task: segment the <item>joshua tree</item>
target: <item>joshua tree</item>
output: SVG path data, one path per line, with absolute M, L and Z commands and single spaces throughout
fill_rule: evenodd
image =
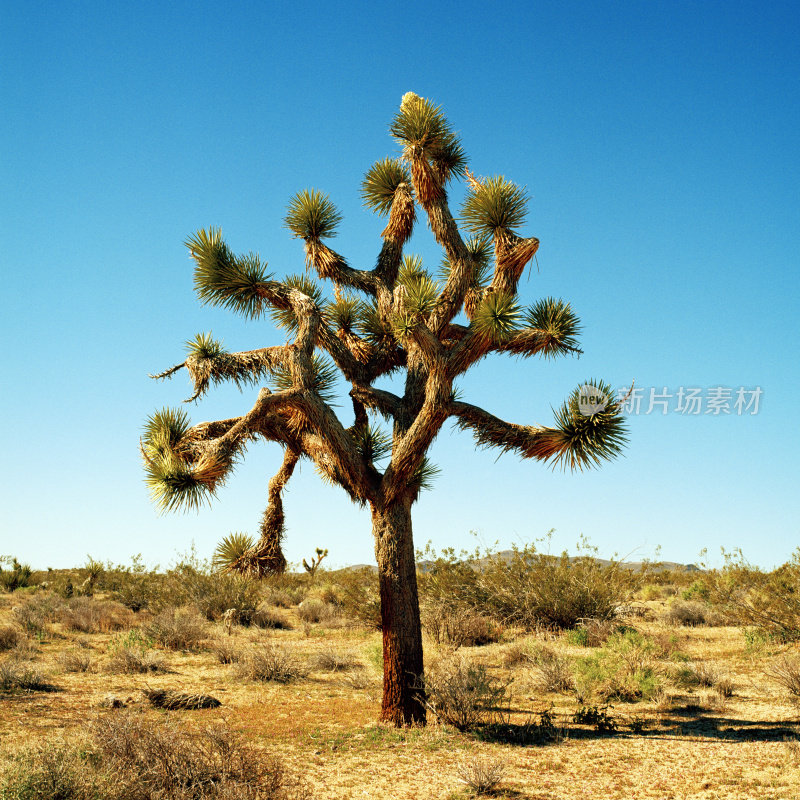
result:
M 271 479 L 258 542 L 241 535 L 228 537 L 218 558 L 231 570 L 258 575 L 284 570 L 282 492 L 300 459 L 311 460 L 322 478 L 343 488 L 355 503 L 369 507 L 379 574 L 384 662 L 382 719 L 400 725 L 425 721 L 424 705 L 419 690 L 423 659 L 411 517 L 412 506 L 437 470 L 425 458 L 429 447 L 448 418 L 473 433 L 476 443 L 573 469 L 596 465 L 618 454 L 625 440 L 624 421 L 606 383 L 592 381 L 607 402 L 588 415 L 576 390 L 557 413 L 552 428 L 508 423 L 459 398 L 454 382 L 488 353 L 550 357 L 577 353 L 578 318 L 566 302 L 546 298 L 523 310 L 518 303 L 518 283 L 540 242 L 517 234 L 526 217 L 526 191 L 502 177 L 477 178 L 468 171 L 461 143 L 438 106 L 408 92 L 389 129 L 401 149 L 400 156 L 379 161 L 368 170 L 361 185 L 365 206 L 388 218 L 374 269 L 355 269 L 323 241 L 334 235 L 341 216 L 327 196 L 311 188 L 291 198 L 284 224 L 304 245 L 307 274 L 275 279 L 257 255 L 234 255 L 218 229 L 199 230 L 185 242 L 195 263 L 194 284 L 200 300 L 256 319 L 267 313 L 288 335 L 287 344 L 231 354 L 205 333 L 188 342 L 186 360 L 155 377 L 164 378 L 185 367 L 193 383 L 192 402 L 218 382 L 233 381 L 237 386 L 265 382 L 253 407 L 242 416 L 190 426 L 186 413 L 166 408 L 147 419 L 142 444 L 148 484 L 162 511 L 197 506 L 216 493 L 249 442 L 263 439 L 283 447 L 283 465 Z M 420 209 L 445 256 L 437 282 L 416 256 L 403 255 Z M 347 425 L 334 413 L 331 402 L 336 377 L 347 382 L 354 415 Z M 460 213 L 464 237 L 447 203 L 447 185 L 457 177 L 467 178 L 467 193 Z M 400 374 L 405 379 L 400 393 L 374 387 L 380 377 Z M 332 283 L 332 300 L 307 272 Z

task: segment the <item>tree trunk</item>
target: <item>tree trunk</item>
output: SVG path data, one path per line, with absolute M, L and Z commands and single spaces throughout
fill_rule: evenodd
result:
M 425 723 L 424 691 L 421 686 L 423 675 L 423 654 L 415 560 L 410 509 L 411 501 L 403 499 L 384 508 L 372 507 L 372 516 L 380 589 L 384 674 L 381 719 L 398 727 Z

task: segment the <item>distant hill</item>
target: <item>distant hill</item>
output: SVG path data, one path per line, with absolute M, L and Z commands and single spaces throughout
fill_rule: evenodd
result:
M 622 568 L 636 572 L 640 571 L 646 566 L 654 572 L 673 571 L 683 571 L 689 573 L 703 571 L 695 564 L 683 564 L 676 562 L 662 561 L 658 562 L 626 561 L 619 564 Z M 377 565 L 358 564 L 343 568 L 347 570 L 358 570 L 367 569 L 377 572 Z M 429 560 L 424 560 L 416 563 L 420 571 L 425 572 L 430 569 L 434 562 Z M 504 550 L 494 554 L 505 560 L 511 560 L 514 554 L 514 550 Z M 610 566 L 613 562 L 607 559 L 595 558 L 596 562 L 603 566 Z M 487 562 L 486 557 L 475 562 L 478 567 Z M 582 557 L 574 556 L 570 560 L 576 560 Z M 552 556 L 556 559 L 561 556 Z

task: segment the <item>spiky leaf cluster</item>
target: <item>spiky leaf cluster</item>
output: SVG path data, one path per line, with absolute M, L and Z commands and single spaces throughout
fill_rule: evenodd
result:
M 391 330 L 385 326 L 381 319 L 378 309 L 374 303 L 361 301 L 359 304 L 359 331 L 362 337 L 367 341 L 376 346 L 380 346 L 394 341 L 393 334 Z
M 359 426 L 352 434 L 360 455 L 366 462 L 371 463 L 380 461 L 390 454 L 392 445 L 391 436 L 378 426 L 373 424 Z
M 466 167 L 467 159 L 458 137 L 451 128 L 441 108 L 425 98 L 410 92 L 404 95 L 400 108 L 390 126 L 390 134 L 409 150 L 420 147 L 425 155 L 439 168 L 442 178 L 445 182 L 453 175 L 463 175 Z
M 222 239 L 221 229 L 217 228 L 200 229 L 184 242 L 196 264 L 194 272 L 194 288 L 200 300 L 205 304 L 223 307 L 251 318 L 257 317 L 263 312 L 265 304 L 262 292 L 263 285 L 272 279 L 266 268 L 266 264 L 262 264 L 257 256 L 253 254 L 236 258 Z
M 324 315 L 327 322 L 336 330 L 352 331 L 358 324 L 360 318 L 359 315 L 361 304 L 358 299 L 349 296 L 345 296 L 327 306 L 324 311 Z
M 524 320 L 526 326 L 542 333 L 546 338 L 546 343 L 540 352 L 546 357 L 576 350 L 578 346 L 578 336 L 581 328 L 579 319 L 568 303 L 560 299 L 550 297 L 540 300 L 527 311 Z
M 409 488 L 418 492 L 432 489 L 436 478 L 441 472 L 441 468 L 434 464 L 425 456 L 409 482 Z
M 613 391 L 609 385 L 603 381 L 591 380 L 585 383 L 597 388 L 607 401 L 604 408 L 589 416 L 581 412 L 580 401 L 580 389 L 574 390 L 568 399 L 555 413 L 556 424 L 565 438 L 566 446 L 554 459 L 554 463 L 573 470 L 600 465 L 602 461 L 612 459 L 620 454 L 627 439 L 627 425 Z
M 311 365 L 311 389 L 317 393 L 324 401 L 332 405 L 336 395 L 334 389 L 338 375 L 336 367 L 324 357 L 316 353 L 312 356 Z M 272 371 L 271 382 L 272 388 L 278 391 L 290 389 L 295 385 L 290 368 L 281 366 Z
M 403 257 L 398 274 L 397 283 L 406 287 L 411 282 L 420 278 L 428 276 L 428 272 L 425 270 L 421 256 L 414 254 L 408 254 Z
M 521 317 L 520 308 L 513 293 L 494 292 L 486 295 L 479 304 L 473 317 L 472 326 L 477 333 L 493 343 L 500 343 L 506 341 L 516 330 Z
M 249 551 L 253 550 L 255 543 L 254 538 L 243 532 L 233 532 L 223 538 L 216 548 L 212 557 L 212 567 L 217 571 L 227 571 L 233 569 Z
M 290 200 L 285 218 L 285 224 L 295 237 L 307 240 L 318 240 L 322 238 L 335 236 L 338 225 L 341 221 L 342 217 L 328 196 L 315 189 L 301 190 Z
M 185 341 L 187 355 L 196 359 L 216 359 L 227 354 L 221 341 L 214 339 L 211 332 L 197 334 L 193 339 Z
M 492 245 L 489 237 L 472 235 L 465 241 L 465 245 L 472 258 L 475 267 L 471 287 L 482 287 L 488 282 L 491 272 Z M 449 259 L 445 256 L 442 261 L 439 270 L 440 277 L 446 281 L 450 276 L 452 265 Z
M 383 216 L 387 215 L 390 211 L 397 188 L 404 183 L 411 187 L 411 178 L 405 166 L 396 159 L 387 158 L 375 163 L 367 172 L 361 185 L 361 195 L 365 206 Z
M 405 286 L 404 308 L 411 314 L 424 316 L 433 311 L 439 298 L 440 286 L 426 274 L 422 274 L 413 279 L 408 280 Z
M 306 275 L 294 274 L 286 277 L 282 282 L 285 287 L 295 289 L 309 297 L 315 304 L 322 305 L 323 299 L 323 293 L 319 286 Z M 299 325 L 296 314 L 292 308 L 279 308 L 274 306 L 269 309 L 270 317 L 276 325 L 292 334 L 297 333 Z
M 142 445 L 148 455 L 156 456 L 173 453 L 177 449 L 191 426 L 188 414 L 181 409 L 165 407 L 149 416 L 145 422 L 142 435 Z
M 468 194 L 462 207 L 461 215 L 466 227 L 471 233 L 481 236 L 492 235 L 507 235 L 524 223 L 527 215 L 527 195 L 525 189 L 517 186 L 501 175 L 481 180 Z
M 191 467 L 172 454 L 164 454 L 145 458 L 145 481 L 150 491 L 152 500 L 162 512 L 170 512 L 182 509 L 196 510 L 209 500 L 212 493 L 206 485 L 196 477 Z

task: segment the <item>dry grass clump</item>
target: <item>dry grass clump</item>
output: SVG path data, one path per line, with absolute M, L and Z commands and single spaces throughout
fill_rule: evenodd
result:
M 342 672 L 357 669 L 363 666 L 352 652 L 341 652 L 329 647 L 315 654 L 311 662 L 312 668 L 319 671 L 338 672 Z
M 475 795 L 482 796 L 495 794 L 498 790 L 506 772 L 506 768 L 502 761 L 478 759 L 476 758 L 462 765 L 458 772 L 460 781 L 468 787 Z
M 249 617 L 248 621 L 250 625 L 263 629 L 287 630 L 291 630 L 292 626 L 286 615 L 277 608 L 266 603 L 262 603 Z
M 142 629 L 144 634 L 158 644 L 166 648 L 177 650 L 198 650 L 207 635 L 207 625 L 205 620 L 195 609 L 167 607 L 144 625 Z
M 675 669 L 672 676 L 673 680 L 677 686 L 685 688 L 694 687 L 702 687 L 715 688 L 719 686 L 727 687 L 731 689 L 728 697 L 732 696 L 732 682 L 727 678 L 722 676 L 716 668 L 709 664 L 700 662 L 686 664 Z M 721 690 L 720 694 L 725 694 Z
M 25 691 L 56 691 L 57 687 L 50 683 L 44 675 L 35 665 L 12 658 L 9 658 L 0 663 L 0 691 L 6 692 Z
M 454 655 L 433 665 L 425 674 L 425 705 L 440 723 L 450 725 L 459 730 L 470 730 L 493 721 L 507 696 L 508 683 L 491 676 L 484 665 L 472 662 L 459 655 Z
M 477 613 L 471 608 L 450 603 L 435 602 L 424 605 L 421 617 L 423 626 L 438 644 L 446 644 L 455 648 L 466 646 L 481 646 L 499 641 L 503 631 L 499 624 L 485 615 Z
M 218 661 L 222 664 L 232 664 L 240 662 L 244 656 L 242 649 L 228 638 L 215 640 L 211 648 Z
M 781 686 L 788 691 L 792 698 L 796 701 L 800 701 L 800 658 L 796 657 L 791 657 L 784 655 L 778 660 L 774 662 L 766 668 L 765 674 L 774 680 Z
M 0 796 L 22 800 L 185 800 L 309 800 L 309 790 L 289 772 L 278 758 L 248 744 L 242 735 L 233 729 L 222 726 L 190 731 L 170 721 L 153 723 L 136 713 L 120 712 L 100 717 L 90 727 L 88 735 L 79 734 L 76 742 L 47 742 L 27 748 L 6 762 L 0 787 Z
M 672 625 L 689 626 L 694 627 L 707 624 L 707 618 L 708 610 L 705 604 L 697 601 L 681 601 L 675 600 L 671 605 L 663 614 L 662 618 L 667 624 Z
M 309 623 L 314 623 L 329 622 L 337 616 L 336 608 L 318 598 L 307 598 L 300 603 L 297 610 L 298 617 L 304 622 Z
M 136 628 L 124 634 L 120 634 L 112 640 L 109 646 L 110 657 L 106 667 L 110 673 L 137 674 L 166 671 L 163 655 L 152 649 L 152 641 L 144 637 Z
M 306 668 L 289 649 L 275 644 L 268 643 L 258 648 L 252 650 L 237 664 L 236 671 L 237 677 L 256 681 L 269 682 L 288 683 L 301 679 L 306 676 L 307 672 Z
M 570 659 L 559 655 L 554 651 L 544 645 L 538 645 L 529 651 L 528 659 L 536 676 L 536 683 L 542 690 L 550 692 L 569 692 L 575 687 L 572 673 L 572 664 Z
M 108 600 L 97 600 L 87 597 L 73 597 L 62 607 L 58 611 L 58 617 L 64 626 L 71 630 L 87 633 L 101 633 L 114 632 L 128 629 L 134 626 L 135 619 L 132 611 L 121 603 Z
M 16 648 L 20 640 L 21 636 L 19 630 L 15 627 L 7 625 L 0 627 L 0 651 L 10 650 Z
M 13 609 L 13 614 L 16 622 L 25 631 L 33 635 L 44 635 L 48 624 L 56 620 L 62 601 L 57 596 L 50 594 L 38 594 L 26 600 L 20 605 Z
M 58 655 L 58 662 L 61 668 L 64 672 L 71 673 L 87 672 L 91 670 L 92 664 L 92 658 L 90 653 L 84 651 L 72 649 L 63 651 Z

